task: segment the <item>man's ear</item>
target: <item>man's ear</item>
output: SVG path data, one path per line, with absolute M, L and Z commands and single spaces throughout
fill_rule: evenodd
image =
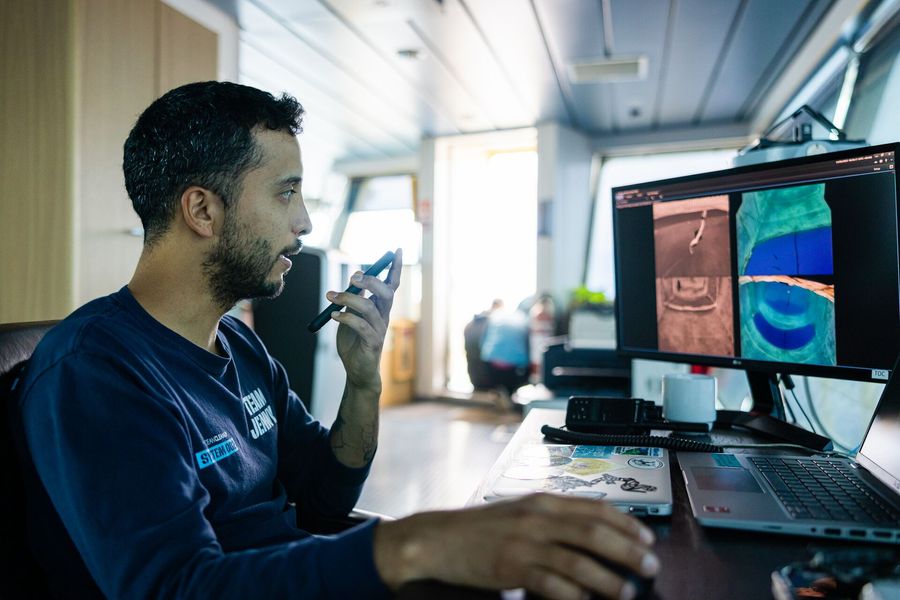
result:
M 185 224 L 196 234 L 204 238 L 209 238 L 218 234 L 225 218 L 225 210 L 224 203 L 221 197 L 208 189 L 197 186 L 190 186 L 183 192 L 180 199 L 181 211 Z

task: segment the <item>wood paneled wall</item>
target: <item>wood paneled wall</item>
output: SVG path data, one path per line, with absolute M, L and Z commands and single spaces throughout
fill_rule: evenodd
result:
M 121 166 L 123 142 L 140 112 L 159 95 L 182 83 L 217 78 L 217 35 L 158 0 L 30 0 L 26 2 L 0 2 L 0 116 L 0 323 L 60 318 L 85 301 L 113 291 L 128 282 L 141 251 L 142 239 L 127 232 L 140 225 L 125 191 Z
M 160 94 L 179 86 L 190 82 L 216 79 L 218 68 L 218 38 L 217 34 L 203 27 L 196 22 L 169 6 L 160 4 L 160 17 L 158 55 L 158 90 Z
M 0 2 L 0 122 L 0 322 L 8 322 L 60 318 L 70 311 L 74 303 L 74 266 L 76 258 L 74 223 L 74 168 L 71 150 L 74 138 L 73 13 L 71 3 L 54 0 L 35 0 L 27 2 Z
M 157 97 L 157 35 L 160 6 L 158 0 L 77 0 L 77 37 L 80 49 L 77 74 L 79 85 L 77 154 L 80 160 L 78 193 L 80 246 L 77 303 L 81 304 L 101 295 L 115 291 L 130 279 L 142 248 L 142 239 L 126 233 L 140 224 L 125 191 L 122 169 L 123 144 L 139 113 Z

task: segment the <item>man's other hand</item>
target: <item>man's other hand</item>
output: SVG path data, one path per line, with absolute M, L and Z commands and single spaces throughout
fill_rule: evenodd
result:
M 434 579 L 454 584 L 493 589 L 523 588 L 551 599 L 582 600 L 592 592 L 606 598 L 622 599 L 634 597 L 635 587 L 614 572 L 613 563 L 644 577 L 655 576 L 661 565 L 649 548 L 655 539 L 652 532 L 638 521 L 602 501 L 545 494 L 537 494 L 516 500 L 499 502 L 466 510 L 424 513 L 396 521 L 379 523 L 375 536 L 375 563 L 382 577 L 393 590 L 410 580 Z

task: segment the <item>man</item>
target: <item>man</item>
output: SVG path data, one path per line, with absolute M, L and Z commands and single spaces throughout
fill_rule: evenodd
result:
M 156 100 L 140 117 L 125 144 L 125 185 L 145 229 L 145 245 L 133 278 L 122 290 L 83 306 L 50 332 L 36 351 L 18 387 L 27 454 L 45 492 L 35 506 L 35 549 L 58 596 L 123 598 L 382 597 L 409 581 L 428 578 L 494 589 L 524 586 L 553 598 L 580 598 L 590 589 L 614 598 L 634 592 L 602 560 L 652 575 L 659 565 L 649 550 L 652 534 L 637 522 L 598 502 L 543 496 L 464 511 L 427 513 L 392 522 L 372 521 L 335 537 L 311 536 L 296 527 L 296 512 L 344 516 L 357 500 L 377 445 L 380 353 L 402 264 L 399 254 L 385 281 L 353 275 L 362 295 L 329 292 L 328 299 L 348 308 L 331 316 L 339 324 L 338 345 L 347 376 L 340 412 L 330 431 L 313 420 L 290 389 L 284 371 L 247 326 L 223 314 L 240 298 L 278 295 L 285 274 L 311 225 L 300 192 L 302 165 L 297 139 L 303 111 L 295 99 L 229 83 L 207 82 L 183 86 Z

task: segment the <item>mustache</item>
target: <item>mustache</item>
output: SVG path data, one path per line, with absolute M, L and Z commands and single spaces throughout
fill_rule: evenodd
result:
M 301 250 L 303 246 L 303 242 L 297 239 L 296 243 L 283 249 L 279 254 L 287 256 L 298 254 Z

